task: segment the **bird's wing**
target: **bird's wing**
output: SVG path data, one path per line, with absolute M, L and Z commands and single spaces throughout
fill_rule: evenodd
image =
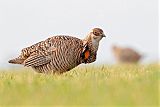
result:
M 36 54 L 34 55 L 33 55 L 27 58 L 24 62 L 24 66 L 28 66 L 26 67 L 33 66 L 38 66 L 46 64 L 50 62 L 51 60 L 52 59 L 48 56 L 40 55 Z
M 33 66 L 38 66 L 46 64 L 50 62 L 51 60 L 51 56 L 49 56 L 53 53 L 51 52 L 54 52 L 58 49 L 53 46 L 51 47 L 47 50 L 47 54 L 49 55 L 47 55 L 44 53 L 43 52 L 39 52 L 39 54 L 37 53 L 32 53 L 32 55 L 27 58 L 24 62 L 24 66 L 28 66 L 26 67 Z

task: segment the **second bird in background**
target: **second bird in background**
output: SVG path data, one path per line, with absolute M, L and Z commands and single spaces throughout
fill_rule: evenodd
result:
M 138 63 L 142 57 L 142 55 L 141 55 L 136 51 L 133 49 L 126 47 L 122 47 L 114 45 L 112 47 L 112 51 L 116 60 L 118 61 L 116 62 L 123 63 Z

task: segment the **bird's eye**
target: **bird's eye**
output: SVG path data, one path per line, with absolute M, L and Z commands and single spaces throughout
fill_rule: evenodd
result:
M 94 31 L 93 34 L 97 36 L 98 36 L 98 32 Z

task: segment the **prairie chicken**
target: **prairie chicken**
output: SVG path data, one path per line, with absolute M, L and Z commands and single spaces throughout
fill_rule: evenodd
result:
M 75 37 L 67 36 L 63 35 L 59 35 L 51 37 L 45 40 L 35 44 L 29 47 L 22 49 L 21 53 L 18 58 L 17 58 L 10 60 L 9 59 L 9 63 L 17 64 L 21 64 L 27 67 L 31 67 L 36 71 L 40 73 L 57 73 L 59 74 L 68 71 L 82 63 L 91 63 L 95 61 L 100 40 L 105 36 L 102 29 L 98 28 L 94 28 L 87 36 L 84 40 L 79 39 Z
M 142 56 L 137 52 L 134 50 L 130 48 L 124 48 L 116 46 L 113 46 L 112 48 L 115 58 L 119 61 L 117 62 L 124 63 L 136 63 L 140 60 Z

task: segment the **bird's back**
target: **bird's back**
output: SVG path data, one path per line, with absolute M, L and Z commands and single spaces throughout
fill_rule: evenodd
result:
M 134 62 L 135 63 L 139 61 L 141 57 L 141 55 L 134 50 L 130 48 L 124 48 L 120 56 L 121 56 L 121 60 L 128 62 Z

